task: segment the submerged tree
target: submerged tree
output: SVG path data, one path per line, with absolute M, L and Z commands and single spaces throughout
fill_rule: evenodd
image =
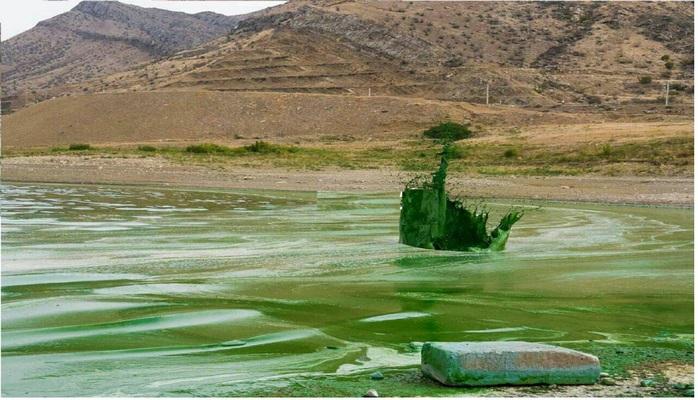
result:
M 490 233 L 487 229 L 489 211 L 476 208 L 469 209 L 461 201 L 449 199 L 445 189 L 449 153 L 451 153 L 451 145 L 448 141 L 443 148 L 439 169 L 432 176 L 431 181 L 421 182 L 414 180 L 408 184 L 402 193 L 400 223 L 400 243 L 422 248 L 441 250 L 454 250 L 465 251 L 478 249 L 503 250 L 508 239 L 511 227 L 524 215 L 521 211 L 511 211 L 505 215 Z

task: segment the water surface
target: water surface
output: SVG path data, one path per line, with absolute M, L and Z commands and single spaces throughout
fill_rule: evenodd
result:
M 461 393 L 424 382 L 418 372 L 420 342 L 435 340 L 530 340 L 583 349 L 630 348 L 664 348 L 673 351 L 693 352 L 693 210 L 554 203 L 526 204 L 527 214 L 514 228 L 506 252 L 478 254 L 422 250 L 398 244 L 399 194 L 359 194 L 264 191 L 217 191 L 107 186 L 7 185 L 2 186 L 2 394 L 10 396 L 125 396 L 360 395 L 374 386 L 384 395 Z M 516 202 L 492 202 L 494 220 Z M 385 381 L 373 382 L 367 376 L 379 369 L 387 375 Z

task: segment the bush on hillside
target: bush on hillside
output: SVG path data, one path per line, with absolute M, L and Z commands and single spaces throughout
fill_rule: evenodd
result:
M 256 142 L 250 145 L 244 146 L 245 151 L 254 153 L 265 154 L 277 154 L 285 152 L 297 152 L 298 148 L 292 146 L 288 146 L 278 145 L 263 141 L 254 141 Z
M 519 153 L 517 149 L 511 148 L 506 150 L 505 150 L 503 155 L 504 155 L 505 158 L 512 158 L 517 157 Z
M 264 141 L 255 141 L 253 144 L 244 146 L 244 149 L 249 152 L 266 154 L 271 153 L 281 153 L 281 147 Z
M 455 141 L 465 139 L 473 136 L 469 126 L 470 125 L 451 122 L 445 122 L 428 129 L 423 132 L 424 136 L 429 138 L 447 141 Z
M 185 148 L 185 152 L 200 154 L 214 154 L 234 156 L 248 154 L 271 154 L 292 153 L 299 152 L 299 147 L 279 145 L 263 141 L 256 141 L 252 144 L 240 147 L 232 148 L 210 143 L 191 145 Z
M 70 144 L 69 146 L 69 150 L 79 150 L 77 151 L 87 150 L 91 149 L 91 146 L 88 144 L 83 144 L 79 143 L 77 144 Z

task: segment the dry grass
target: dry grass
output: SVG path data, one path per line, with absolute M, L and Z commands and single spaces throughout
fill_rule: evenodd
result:
M 685 120 L 681 121 L 643 122 L 615 122 L 568 124 L 552 124 L 511 127 L 504 127 L 491 130 L 489 135 L 474 138 L 472 142 L 494 144 L 523 143 L 532 145 L 561 146 L 578 145 L 598 143 L 611 143 L 618 144 L 692 136 L 694 125 L 692 120 Z
M 576 142 L 553 147 L 542 144 L 520 142 L 498 143 L 465 140 L 457 143 L 450 167 L 452 171 L 475 175 L 528 175 L 532 176 L 561 175 L 654 176 L 693 176 L 693 138 L 689 136 L 672 137 L 621 143 L 602 142 L 589 144 Z M 428 172 L 436 167 L 440 145 L 432 141 L 415 139 L 368 144 L 356 141 L 340 141 L 332 143 L 307 143 L 300 145 L 287 145 L 264 142 L 234 146 L 205 143 L 186 146 L 135 146 L 121 147 L 103 146 L 77 151 L 62 147 L 6 151 L 4 156 L 43 155 L 98 155 L 106 157 L 163 157 L 175 163 L 211 166 L 228 166 L 264 168 L 280 168 L 292 170 L 320 170 L 329 168 L 352 169 L 374 169 L 387 167 L 407 171 Z

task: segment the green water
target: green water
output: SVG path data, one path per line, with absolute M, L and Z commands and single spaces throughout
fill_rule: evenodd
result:
M 2 185 L 2 394 L 10 396 L 205 396 L 284 395 L 357 396 L 374 387 L 383 395 L 455 395 L 465 390 L 441 388 L 420 376 L 418 342 L 434 340 L 523 340 L 544 342 L 593 352 L 601 357 L 603 369 L 612 370 L 642 357 L 693 359 L 693 210 L 551 203 L 531 205 L 503 201 L 490 203 L 494 217 L 516 204 L 526 207 L 525 217 L 516 225 L 505 252 L 475 254 L 424 250 L 398 244 L 399 197 L 397 193 L 372 195 L 259 191 L 196 191 L 108 186 Z M 369 375 L 378 369 L 387 376 L 383 381 L 370 381 Z

